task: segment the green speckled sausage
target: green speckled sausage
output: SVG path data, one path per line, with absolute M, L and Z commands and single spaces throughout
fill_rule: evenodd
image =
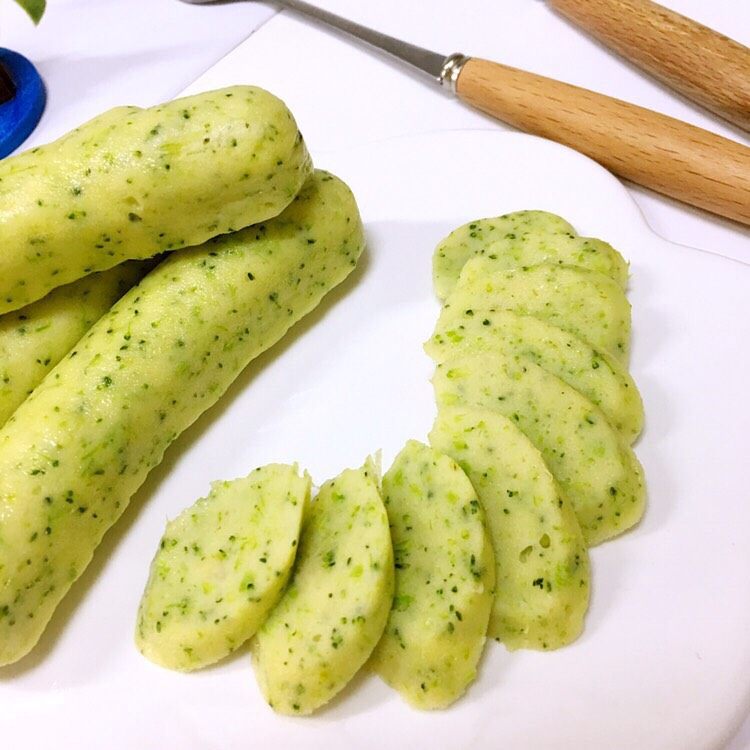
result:
M 561 492 L 538 450 L 509 419 L 492 410 L 463 407 L 445 407 L 440 410 L 430 435 L 430 443 L 455 459 L 468 475 L 485 510 L 492 538 L 496 563 L 496 589 L 488 633 L 509 648 L 555 649 L 572 642 L 581 633 L 589 599 L 589 561 L 587 548 L 573 508 Z
M 492 546 L 485 523 L 485 515 L 475 489 L 458 464 L 447 455 L 415 441 L 408 441 L 383 479 L 383 494 L 393 539 L 396 579 L 394 602 L 383 636 L 370 662 L 377 673 L 412 705 L 421 709 L 445 708 L 458 699 L 476 677 L 477 666 L 483 650 L 493 598 L 495 568 Z
M 322 486 L 304 524 L 297 561 L 289 587 L 252 642 L 253 666 L 263 695 L 274 710 L 283 714 L 306 716 L 324 705 L 343 689 L 368 659 L 382 634 L 392 602 L 394 580 L 393 553 L 386 512 L 380 495 L 378 471 L 371 459 L 361 469 L 349 469 Z
M 170 256 L 112 308 L 53 370 L 0 430 L 0 665 L 16 661 L 33 647 L 62 597 L 86 567 L 104 533 L 115 523 L 140 485 L 174 439 L 218 400 L 249 361 L 269 347 L 352 271 L 363 246 L 363 230 L 354 199 L 345 184 L 325 172 L 316 172 L 282 216 Z
M 299 476 L 296 465 L 271 464 L 256 469 L 245 478 L 212 483 L 210 495 L 200 499 L 168 524 L 151 567 L 149 577 L 139 608 L 135 642 L 143 655 L 159 665 L 173 669 L 187 671 L 207 666 L 226 656 L 240 646 L 255 633 L 279 599 L 286 584 L 295 558 L 302 521 L 310 495 L 311 481 L 309 475 Z
M 497 271 L 486 258 L 479 257 L 469 260 L 462 271 L 457 285 L 445 302 L 443 316 L 449 318 L 453 310 L 458 318 L 470 309 L 475 316 L 482 316 L 483 311 L 510 310 L 519 314 L 536 317 L 567 331 L 604 350 L 623 363 L 627 363 L 629 351 L 631 320 L 630 305 L 621 287 L 605 275 L 587 269 L 547 264 Z
M 153 264 L 135 261 L 122 264 L 102 273 L 94 274 L 54 290 L 44 298 L 21 309 L 0 316 L 0 427 L 21 403 L 86 332 L 120 297 L 142 277 Z
M 601 411 L 583 396 L 558 378 L 531 362 L 519 362 L 499 354 L 479 354 L 461 356 L 438 365 L 433 381 L 439 407 L 463 405 L 495 410 L 510 419 L 540 451 L 547 465 L 573 507 L 587 543 L 594 545 L 624 532 L 640 520 L 645 506 L 645 488 L 642 468 L 630 447 L 609 424 Z
M 311 171 L 309 156 L 292 116 L 281 100 L 261 89 L 244 85 L 191 96 L 147 109 L 121 107 L 105 113 L 54 142 L 0 162 L 0 313 L 20 308 L 46 295 L 50 290 L 95 271 L 105 270 L 125 260 L 148 258 L 160 252 L 198 244 L 220 234 L 234 231 L 277 215 L 289 203 Z
M 547 212 L 530 210 L 516 212 L 493 218 L 479 219 L 459 227 L 438 244 L 433 257 L 433 276 L 435 289 L 439 298 L 445 299 L 452 290 L 465 263 L 475 255 L 483 256 L 498 270 L 528 266 L 544 263 L 578 266 L 606 274 L 623 288 L 627 285 L 628 271 L 627 264 L 619 253 L 607 243 L 597 239 L 578 236 L 571 225 L 560 217 Z
M 426 351 L 437 363 L 470 352 L 498 352 L 538 364 L 580 392 L 602 410 L 611 424 L 630 442 L 636 439 L 642 428 L 644 415 L 641 397 L 633 380 L 622 364 L 606 352 L 597 349 L 582 339 L 542 320 L 502 310 L 493 311 L 485 310 L 480 314 L 474 314 L 473 308 L 453 308 L 441 314 L 433 335 L 424 346 Z

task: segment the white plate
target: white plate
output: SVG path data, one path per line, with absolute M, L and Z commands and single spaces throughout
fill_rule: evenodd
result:
M 356 191 L 367 226 L 370 249 L 355 275 L 279 345 L 255 362 L 217 406 L 173 446 L 58 612 L 38 648 L 22 663 L 0 671 L 0 723 L 4 747 L 147 748 L 469 748 L 699 749 L 721 746 L 747 711 L 750 694 L 750 507 L 747 488 L 748 383 L 750 327 L 749 267 L 667 243 L 650 233 L 626 192 L 613 177 L 580 155 L 545 141 L 520 135 L 476 130 L 389 140 L 360 149 L 316 155 L 318 163 L 342 175 Z M 582 232 L 609 239 L 631 261 L 633 317 L 632 369 L 646 403 L 647 427 L 636 449 L 646 469 L 650 503 L 643 523 L 623 538 L 593 550 L 594 595 L 584 635 L 576 644 L 554 653 L 510 652 L 490 642 L 478 681 L 454 708 L 440 713 L 415 713 L 375 677 L 358 678 L 329 709 L 308 720 L 275 716 L 261 700 L 246 653 L 198 674 L 182 675 L 159 669 L 138 655 L 132 643 L 134 616 L 150 560 L 166 520 L 207 490 L 209 480 L 242 475 L 263 462 L 298 460 L 319 482 L 382 447 L 385 467 L 407 438 L 425 438 L 435 412 L 430 385 L 431 364 L 420 348 L 438 314 L 430 283 L 432 247 L 448 230 L 470 219 L 525 208 L 541 208 L 561 213 Z

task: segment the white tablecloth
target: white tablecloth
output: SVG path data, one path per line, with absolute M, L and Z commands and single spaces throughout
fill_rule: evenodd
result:
M 45 142 L 110 106 L 128 103 L 146 105 L 172 97 L 274 15 L 274 8 L 252 2 L 204 7 L 189 6 L 174 0 L 49 0 L 49 12 L 38 29 L 8 0 L 0 0 L 0 43 L 24 53 L 36 62 L 48 85 L 49 105 L 41 123 L 27 145 Z M 446 0 L 378 0 L 320 0 L 320 5 L 387 32 L 446 53 L 460 51 L 497 60 L 617 96 L 689 121 L 750 145 L 747 135 L 696 107 L 608 52 L 555 14 L 543 3 L 530 0 L 475 0 L 460 4 Z M 447 99 L 439 122 L 425 122 L 396 96 L 380 95 L 374 101 L 365 81 L 356 79 L 356 67 L 327 66 L 325 57 L 305 58 L 305 50 L 291 49 L 288 68 L 273 70 L 238 70 L 238 82 L 293 77 L 296 65 L 315 65 L 320 71 L 321 85 L 341 87 L 340 111 L 305 112 L 304 128 L 309 141 L 314 133 L 316 148 L 335 146 L 326 140 L 328 118 L 348 118 L 350 143 L 438 127 L 463 129 L 490 121 Z M 736 224 L 687 207 L 643 189 L 628 186 L 654 231 L 670 240 L 750 263 L 750 232 Z M 665 4 L 750 45 L 750 3 L 736 0 L 661 0 Z M 259 36 L 258 44 L 284 45 L 288 32 L 297 21 L 277 19 Z M 750 718 L 728 749 L 750 750 Z

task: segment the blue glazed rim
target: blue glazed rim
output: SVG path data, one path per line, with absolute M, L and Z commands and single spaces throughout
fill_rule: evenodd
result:
M 41 77 L 33 64 L 26 58 L 18 53 L 4 48 L 0 48 L 0 62 L 5 68 L 16 87 L 16 93 L 12 99 L 0 105 L 0 158 L 6 157 L 22 144 L 34 130 L 42 115 L 46 102 L 46 91 Z

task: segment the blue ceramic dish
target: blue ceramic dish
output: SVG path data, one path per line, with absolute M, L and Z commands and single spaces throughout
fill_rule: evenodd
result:
M 34 66 L 28 59 L 17 53 L 0 47 L 0 62 L 5 68 L 14 83 L 16 90 L 14 97 L 8 101 L 0 104 L 0 158 L 9 155 L 25 141 L 39 122 L 46 103 L 46 92 L 42 79 Z

